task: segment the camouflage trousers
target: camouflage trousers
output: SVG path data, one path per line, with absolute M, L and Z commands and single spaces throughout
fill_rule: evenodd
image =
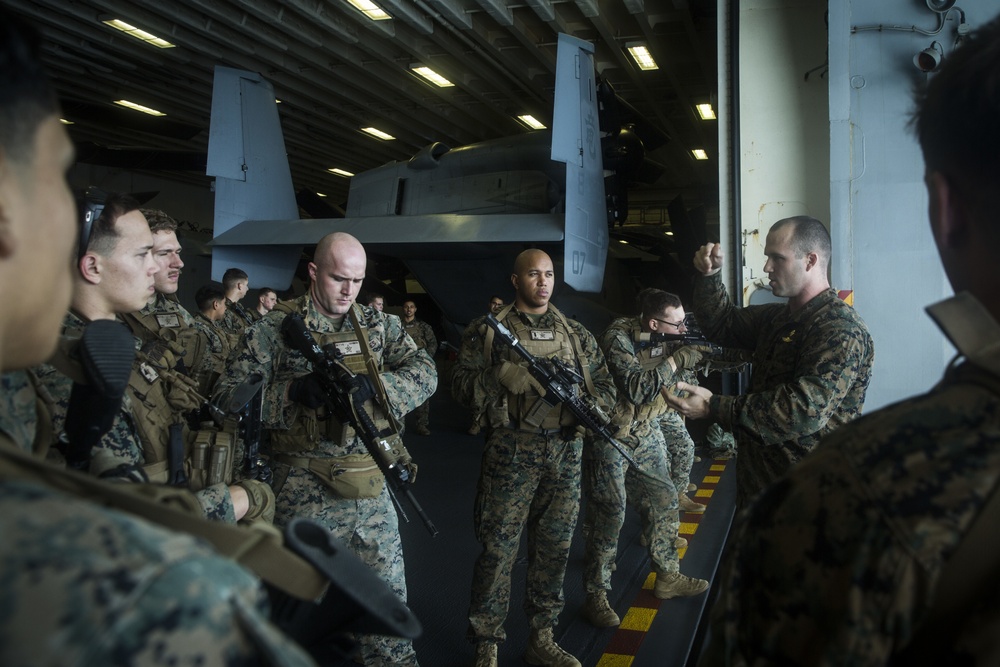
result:
M 679 518 L 677 492 L 671 478 L 669 460 L 661 431 L 654 422 L 637 436 L 629 436 L 624 445 L 638 444 L 631 452 L 640 469 L 635 471 L 614 447 L 602 439 L 588 440 L 583 466 L 583 489 L 586 511 L 586 524 L 591 528 L 587 534 L 583 577 L 586 590 L 590 593 L 611 589 L 611 569 L 616 557 L 620 530 L 624 522 L 627 502 L 641 514 L 643 531 L 654 567 L 664 572 L 675 572 L 679 570 L 678 554 L 675 542 L 679 528 Z
M 674 485 L 678 492 L 686 492 L 689 483 L 694 460 L 695 444 L 688 431 L 683 417 L 674 410 L 670 410 L 659 418 L 659 425 L 665 441 L 670 463 L 670 472 Z
M 324 526 L 382 578 L 404 603 L 407 598 L 402 548 L 398 526 L 398 518 L 385 487 L 378 498 L 344 499 L 338 497 L 314 475 L 306 470 L 292 467 L 276 499 L 275 525 L 282 528 L 295 516 L 307 517 Z M 417 661 L 411 641 L 398 638 L 372 635 L 356 636 L 360 647 L 360 654 L 366 667 L 417 667 Z
M 553 628 L 564 605 L 563 586 L 571 542 L 579 510 L 582 439 L 577 436 L 567 441 L 559 434 L 537 435 L 500 428 L 489 433 L 484 452 L 474 512 L 475 532 L 482 549 L 474 568 L 469 616 L 469 638 L 474 641 L 501 642 L 507 637 L 503 626 L 508 612 L 512 572 L 519 545 L 522 528 L 527 527 L 527 577 L 524 607 L 532 629 Z

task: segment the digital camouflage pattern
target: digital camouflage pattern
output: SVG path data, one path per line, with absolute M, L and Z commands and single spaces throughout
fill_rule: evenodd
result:
M 198 329 L 194 328 L 195 318 L 173 297 L 156 292 L 153 300 L 136 312 L 123 315 L 121 319 L 140 340 L 142 344 L 159 339 L 175 342 L 183 351 L 183 360 L 186 373 L 200 383 L 212 370 L 212 360 L 206 350 L 208 342 Z
M 0 432 L 5 433 L 21 450 L 31 453 L 36 434 L 36 389 L 27 371 L 19 370 L 0 375 L 0 424 Z
M 423 321 L 415 318 L 411 323 L 403 323 L 405 329 L 419 349 L 425 350 L 432 360 L 438 348 L 438 342 L 431 326 Z M 429 429 L 429 412 L 430 404 L 429 399 L 412 410 L 412 418 L 418 429 Z
M 231 335 L 234 339 L 238 339 L 249 325 L 257 321 L 244 306 L 239 303 L 226 298 L 226 311 L 223 318 L 220 322 L 221 327 Z
M 234 344 L 230 334 L 221 328 L 219 323 L 210 320 L 200 313 L 195 317 L 193 326 L 203 334 L 207 342 L 207 352 L 209 380 L 199 385 L 204 393 L 209 396 L 214 386 L 214 382 L 224 373 L 227 360 Z
M 915 664 L 899 656 L 912 640 L 949 641 L 940 622 L 931 627 L 923 623 L 941 592 L 936 587 L 944 565 L 956 551 L 988 499 L 1000 486 L 1000 355 L 995 351 L 1000 335 L 988 336 L 992 374 L 968 363 L 948 371 L 942 381 L 929 392 L 872 413 L 832 433 L 786 477 L 762 494 L 743 517 L 722 571 L 722 589 L 712 617 L 711 646 L 699 663 L 704 666 L 775 664 L 800 665 L 857 665 Z M 976 594 L 950 622 L 960 633 L 945 657 L 932 665 L 997 665 L 1000 606 L 993 565 L 985 580 L 964 582 Z M 995 562 L 995 552 L 983 556 Z M 959 320 L 945 326 L 963 326 Z
M 7 428 L 21 418 L 34 422 L 35 394 L 24 391 L 24 374 L 0 391 L 0 554 L 0 665 L 259 665 L 305 666 L 314 664 L 304 651 L 268 623 L 267 599 L 257 579 L 243 568 L 217 555 L 191 537 L 165 531 L 143 521 L 26 480 L 15 448 L 30 449 L 23 426 L 12 432 Z
M 742 507 L 808 453 L 823 436 L 861 415 L 874 357 L 874 345 L 865 323 L 853 308 L 838 298 L 835 290 L 827 289 L 793 314 L 786 304 L 769 304 L 736 308 L 729 298 L 719 274 L 696 279 L 694 298 L 697 320 L 708 339 L 722 346 L 753 351 L 753 369 L 747 394 L 736 396 L 714 395 L 710 403 L 711 415 L 726 430 L 732 432 L 740 449 L 736 467 L 737 479 L 737 505 Z
M 275 465 L 276 478 L 287 471 L 287 478 L 276 495 L 275 525 L 283 526 L 295 515 L 307 517 L 326 527 L 377 573 L 404 602 L 406 598 L 403 556 L 398 527 L 398 518 L 385 487 L 377 498 L 344 499 L 339 497 L 314 474 L 302 468 Z M 217 385 L 216 396 L 218 404 L 228 403 L 233 393 L 253 373 L 262 373 L 266 381 L 262 417 L 265 427 L 276 431 L 289 429 L 295 422 L 300 406 L 285 399 L 290 381 L 312 371 L 310 363 L 297 351 L 290 349 L 282 338 L 279 327 L 288 313 L 275 309 L 246 330 L 240 347 L 233 351 L 224 376 Z M 417 349 L 412 339 L 406 334 L 398 317 L 363 306 L 361 320 L 367 327 L 372 354 L 384 369 L 380 374 L 394 416 L 399 419 L 432 394 L 438 384 L 434 363 L 426 353 Z M 397 638 L 360 636 L 361 655 L 367 665 L 417 665 L 411 641 Z M 316 449 L 290 454 L 296 457 L 327 458 L 368 452 L 359 438 L 352 437 L 342 446 L 323 438 Z M 307 329 L 321 333 L 335 332 L 331 321 L 317 312 L 308 294 L 289 303 L 302 313 Z M 344 330 L 353 330 L 350 320 L 345 315 Z
M 469 637 L 474 641 L 502 642 L 506 637 L 503 626 L 508 610 L 512 571 L 522 530 L 526 525 L 529 555 L 525 609 L 532 629 L 553 628 L 564 605 L 562 588 L 572 538 L 579 511 L 582 438 L 572 430 L 543 435 L 501 427 L 490 429 L 483 456 L 474 513 L 476 535 L 483 548 L 475 566 L 471 596 Z M 498 382 L 494 368 L 506 360 L 515 360 L 514 354 L 502 341 L 494 340 L 490 359 L 484 357 L 485 316 L 473 321 L 465 331 L 452 379 L 452 392 L 459 403 L 476 411 L 504 399 L 507 390 Z M 581 342 L 582 362 L 588 369 L 600 401 L 607 405 L 614 404 L 614 386 L 595 338 L 581 325 L 572 320 L 567 321 Z M 554 329 L 560 325 L 550 308 L 532 327 Z M 510 317 L 525 317 L 512 307 Z
M 626 436 L 620 438 L 638 464 L 639 470 L 634 470 L 615 448 L 600 437 L 588 437 L 583 469 L 583 486 L 587 504 L 587 523 L 590 529 L 587 539 L 584 569 L 584 584 L 589 593 L 611 589 L 611 568 L 617 555 L 619 534 L 624 522 L 627 502 L 631 503 L 641 514 L 644 533 L 654 567 L 663 572 L 677 572 L 679 568 L 676 544 L 679 526 L 677 489 L 672 476 L 667 447 L 656 416 L 639 421 L 633 421 Z M 616 319 L 600 336 L 599 342 L 617 390 L 617 400 L 636 406 L 646 405 L 659 401 L 661 387 L 670 387 L 680 378 L 666 362 L 644 370 L 636 353 L 632 332 L 639 326 L 639 317 Z
M 123 396 L 120 410 L 111 428 L 92 449 L 89 473 L 101 479 L 135 483 L 149 483 L 149 478 L 143 468 L 146 463 L 142 440 L 136 427 L 136 414 L 132 404 L 133 399 L 131 387 Z M 58 435 L 63 430 L 71 396 L 73 380 L 48 363 L 34 367 L 31 371 L 52 400 L 51 407 L 54 433 Z M 235 513 L 230 492 L 223 483 L 206 488 L 195 493 L 201 504 L 207 519 L 235 523 Z M 70 311 L 65 318 L 61 345 L 65 346 L 81 337 L 87 323 Z M 158 388 L 162 381 L 152 384 L 143 399 L 149 401 L 167 401 L 163 391 Z

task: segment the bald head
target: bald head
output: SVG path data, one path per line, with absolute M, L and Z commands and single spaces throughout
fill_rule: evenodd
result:
M 546 312 L 555 283 L 553 264 L 551 258 L 543 251 L 536 249 L 528 249 L 519 254 L 515 261 L 514 272 L 511 277 L 512 283 L 516 291 L 515 304 L 520 311 L 528 313 L 539 314 Z
M 326 236 L 317 243 L 313 261 L 308 266 L 310 277 L 312 282 L 310 292 L 315 306 L 320 313 L 338 321 L 342 319 L 355 301 L 362 286 L 366 270 L 366 253 L 360 242 L 348 233 L 337 232 Z

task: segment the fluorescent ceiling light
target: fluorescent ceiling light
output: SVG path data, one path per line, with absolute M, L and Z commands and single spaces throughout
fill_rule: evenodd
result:
M 323 198 L 327 197 L 327 195 L 323 193 L 317 192 L 316 195 Z
M 345 177 L 353 177 L 354 173 L 338 168 L 328 168 L 327 171 L 334 174 Z M 327 196 L 325 195 L 319 195 L 322 196 Z
M 657 70 L 658 66 L 646 46 L 638 43 L 631 43 L 627 45 L 627 49 L 634 59 L 641 70 Z
M 175 45 L 165 40 L 118 19 L 108 19 L 101 22 L 128 35 L 140 40 L 161 48 L 174 48 Z
M 373 127 L 367 127 L 362 129 L 360 130 L 375 137 L 384 140 L 394 140 L 395 137 Z
M 63 118 L 59 118 L 60 122 L 65 125 L 70 125 L 74 124 L 74 122 Z
M 411 70 L 428 81 L 440 87 L 453 87 L 455 84 L 439 74 L 429 67 L 417 64 L 411 66 Z
M 517 116 L 518 120 L 531 129 L 539 130 L 542 129 L 546 129 L 546 126 L 536 119 L 531 115 L 526 114 Z
M 385 20 L 393 18 L 376 4 L 370 0 L 347 0 L 350 4 L 360 11 L 367 17 L 372 20 Z
M 703 120 L 715 120 L 716 116 L 711 104 L 704 103 L 696 105 L 696 110 L 699 116 Z
M 707 160 L 708 156 L 705 150 L 701 149 L 692 149 L 691 152 L 696 160 Z
M 154 116 L 165 116 L 166 114 L 157 110 L 122 99 L 123 100 L 116 100 L 114 103 L 121 106 Z
M 280 104 L 283 102 L 280 99 L 276 98 L 275 97 L 275 102 L 276 104 Z

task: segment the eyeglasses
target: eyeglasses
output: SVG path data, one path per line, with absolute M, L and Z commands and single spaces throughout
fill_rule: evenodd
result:
M 675 328 L 678 332 L 682 327 L 686 328 L 687 324 L 686 320 L 681 321 L 676 323 L 667 321 L 656 317 L 652 317 L 652 319 Z
M 81 224 L 77 260 L 79 261 L 86 253 L 88 248 L 93 227 L 96 221 L 101 215 L 106 204 L 103 199 L 98 200 L 98 195 L 93 188 L 87 188 L 89 189 L 78 198 L 78 205 Z

